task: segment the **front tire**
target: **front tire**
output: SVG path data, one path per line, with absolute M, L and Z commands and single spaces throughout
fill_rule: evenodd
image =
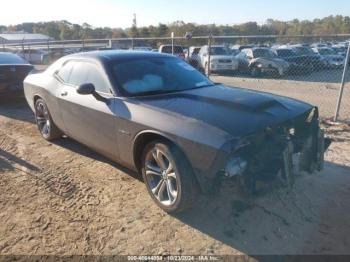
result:
M 142 175 L 147 189 L 151 197 L 158 206 L 168 213 L 174 213 L 182 211 L 190 207 L 192 203 L 194 196 L 197 192 L 194 181 L 194 177 L 192 169 L 187 160 L 177 147 L 165 141 L 160 140 L 149 143 L 144 149 L 142 157 Z
M 261 76 L 261 72 L 260 67 L 259 69 L 257 65 L 253 65 L 250 70 L 251 77 L 256 78 L 256 77 L 260 77 Z
M 62 133 L 58 128 L 53 121 L 48 109 L 47 105 L 43 99 L 40 98 L 35 101 L 35 117 L 37 125 L 38 128 L 43 138 L 49 141 L 60 138 L 62 135 Z

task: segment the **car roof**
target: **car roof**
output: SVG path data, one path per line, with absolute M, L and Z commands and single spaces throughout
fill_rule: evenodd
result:
M 293 44 L 295 45 L 290 45 L 291 48 L 310 48 L 310 46 L 306 46 L 299 44 Z
M 23 59 L 19 56 L 18 55 L 6 52 L 0 52 L 0 65 L 17 64 L 25 64 L 25 65 L 29 64 L 28 62 Z
M 266 47 L 252 47 L 248 48 L 241 49 L 243 50 L 254 50 L 252 51 L 261 49 L 266 50 L 270 50 L 270 48 Z
M 278 51 L 281 50 L 288 50 L 293 51 L 293 49 L 289 47 L 276 47 L 278 48 L 274 48 L 272 49 Z
M 104 50 L 102 51 L 95 51 L 79 53 L 68 55 L 67 58 L 81 58 L 94 59 L 103 62 L 118 60 L 123 60 L 134 59 L 145 58 L 166 57 L 174 57 L 173 55 L 167 54 L 148 51 L 137 51 L 119 50 Z
M 168 47 L 173 45 L 170 44 L 166 44 L 164 45 L 160 45 L 160 47 Z M 175 46 L 178 47 L 184 47 L 181 45 L 174 45 L 175 48 Z

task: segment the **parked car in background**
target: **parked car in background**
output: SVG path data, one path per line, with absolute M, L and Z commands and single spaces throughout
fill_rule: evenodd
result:
M 289 47 L 299 56 L 301 56 L 304 61 L 312 66 L 316 71 L 319 70 L 327 68 L 328 63 L 327 62 L 327 61 L 318 54 L 315 53 L 309 46 L 303 45 L 293 45 Z
M 310 46 L 313 48 L 317 48 L 328 47 L 328 44 L 326 43 L 315 43 Z
M 263 181 L 272 181 L 281 173 L 281 178 L 291 185 L 294 178 L 293 167 L 293 159 L 298 158 L 299 170 L 312 173 L 323 168 L 324 151 L 329 144 L 319 126 L 318 108 L 295 99 L 259 92 L 216 84 L 182 60 L 170 55 L 147 52 L 135 52 L 99 51 L 66 56 L 53 64 L 43 73 L 30 75 L 23 81 L 26 99 L 35 116 L 38 129 L 45 140 L 61 139 L 63 133 L 142 175 L 147 191 L 156 204 L 167 212 L 178 212 L 190 207 L 199 192 L 213 192 L 221 179 L 235 177 L 240 181 L 244 181 L 243 188 L 252 193 L 256 192 L 256 183 Z
M 212 45 L 210 52 L 210 71 L 214 73 L 227 72 L 234 72 L 238 70 L 238 61 L 225 46 L 217 45 Z M 209 49 L 208 45 L 204 45 L 206 46 L 202 46 L 199 52 L 200 64 L 200 69 L 204 71 L 207 75 L 208 73 L 209 53 Z
M 199 52 L 201 48 L 200 46 L 191 46 L 190 48 L 189 46 L 188 52 L 186 54 L 186 61 L 194 67 L 197 68 L 199 67 L 200 61 Z
M 229 49 L 229 50 L 231 54 L 231 55 L 235 56 L 239 54 L 240 52 L 240 50 L 236 48 L 232 47 L 230 48 Z
M 27 61 L 32 64 L 48 64 L 49 62 L 49 53 L 45 51 L 38 49 L 23 49 L 25 50 L 21 50 L 16 53 L 18 55 Z
M 326 67 L 329 68 L 333 69 L 340 68 L 344 67 L 345 60 L 344 56 L 337 54 L 337 52 L 331 48 L 327 47 L 317 47 L 313 48 L 313 51 L 321 56 L 327 63 Z
M 4 52 L 0 52 L 0 96 L 7 94 L 11 94 L 23 92 L 23 80 L 29 73 L 34 67 L 22 58 L 17 55 L 10 53 Z
M 339 55 L 343 56 L 345 59 L 346 55 L 347 49 L 344 45 L 333 45 L 331 48 Z
M 234 49 L 238 49 L 240 51 L 244 49 L 256 47 L 254 45 L 250 44 L 248 45 L 234 45 L 230 48 Z
M 185 60 L 185 56 L 183 47 L 179 45 L 173 45 L 175 46 L 169 45 L 161 45 L 159 48 L 159 52 L 162 53 L 173 54 L 181 59 Z
M 243 72 L 249 72 L 253 77 L 257 77 L 263 74 L 267 74 L 281 76 L 285 75 L 289 69 L 289 63 L 284 60 L 279 58 L 271 49 L 262 47 L 256 47 L 244 49 L 236 56 L 239 61 L 239 70 Z
M 305 61 L 305 60 L 302 56 L 298 56 L 291 48 L 274 48 L 273 50 L 277 56 L 277 57 L 286 61 L 289 63 L 289 68 L 288 73 L 291 74 L 307 74 L 312 72 L 313 70 L 313 66 Z

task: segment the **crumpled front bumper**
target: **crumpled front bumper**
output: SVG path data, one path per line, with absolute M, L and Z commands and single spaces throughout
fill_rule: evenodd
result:
M 288 185 L 293 186 L 296 175 L 301 172 L 306 172 L 311 173 L 322 170 L 324 165 L 324 154 L 331 142 L 330 138 L 325 138 L 324 132 L 319 125 L 318 109 L 315 107 L 299 116 L 288 120 L 276 126 L 268 126 L 264 129 L 244 137 L 238 137 L 233 140 L 226 143 L 218 152 L 214 160 L 208 169 L 204 170 L 194 170 L 197 175 L 198 181 L 203 192 L 212 192 L 214 184 L 216 190 L 222 181 L 228 178 L 234 178 L 243 183 L 247 190 L 253 193 L 255 192 L 256 181 L 267 182 L 272 181 L 279 175 L 286 181 Z
M 312 173 L 316 171 L 321 171 L 324 167 L 324 155 L 325 151 L 331 143 L 330 139 L 325 138 L 324 131 L 319 128 L 315 134 L 309 136 L 306 140 L 301 152 L 295 154 L 293 143 L 289 141 L 283 153 L 283 164 L 282 175 L 286 180 L 289 186 L 293 186 L 295 179 L 294 179 L 296 171 L 303 172 L 307 172 Z
M 223 170 L 223 177 L 241 177 L 245 181 L 245 185 L 249 191 L 255 192 L 256 181 L 268 182 L 274 180 L 279 173 L 282 179 L 286 181 L 289 186 L 293 186 L 295 175 L 302 172 L 312 173 L 316 171 L 321 171 L 324 166 L 324 154 L 331 142 L 330 138 L 325 138 L 324 132 L 319 125 L 318 110 L 316 107 L 307 113 L 278 126 L 268 127 L 264 130 L 252 135 L 246 139 L 245 145 L 233 153 L 226 161 L 226 169 Z

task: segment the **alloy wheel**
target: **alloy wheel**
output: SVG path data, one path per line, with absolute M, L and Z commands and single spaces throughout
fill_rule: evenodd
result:
M 51 126 L 49 114 L 46 105 L 42 102 L 41 101 L 36 104 L 35 112 L 36 122 L 39 129 L 39 130 L 43 136 L 49 136 L 50 132 L 50 128 Z
M 162 205 L 166 206 L 170 206 L 174 204 L 177 198 L 178 194 L 178 190 L 177 177 L 172 157 L 156 146 L 147 152 L 145 160 L 145 170 L 146 182 L 151 191 L 154 196 Z

